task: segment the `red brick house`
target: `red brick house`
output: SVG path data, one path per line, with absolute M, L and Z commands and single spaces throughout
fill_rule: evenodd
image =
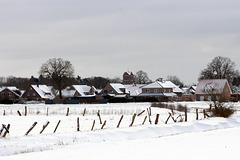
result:
M 53 99 L 54 97 L 54 96 L 52 92 L 52 87 L 51 87 L 44 85 L 32 85 L 28 87 L 24 93 L 23 92 L 22 98 L 29 100 L 35 100 L 40 101 L 48 99 Z
M 223 101 L 229 101 L 231 100 L 231 96 L 232 92 L 229 84 L 227 80 L 225 79 L 202 79 L 204 80 L 200 80 L 197 86 L 196 93 L 195 91 L 196 96 L 196 100 L 199 101 L 204 101 L 217 100 L 221 98 L 225 100 Z
M 0 90 L 0 99 L 8 99 L 13 100 L 20 99 L 21 95 L 21 91 L 15 87 L 2 87 Z
M 133 84 L 134 82 L 134 76 L 132 72 L 124 72 L 123 77 L 123 84 L 122 82 L 123 85 L 128 84 Z

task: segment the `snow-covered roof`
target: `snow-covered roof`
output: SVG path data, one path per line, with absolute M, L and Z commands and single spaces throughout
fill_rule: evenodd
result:
M 159 82 L 161 81 L 157 81 L 155 82 L 154 82 L 150 84 L 148 84 L 142 87 L 143 88 L 173 88 L 173 92 L 176 93 L 183 93 L 183 90 L 181 89 L 173 83 L 170 81 L 165 81 Z
M 123 84 L 117 83 L 110 83 L 110 84 L 118 94 L 122 94 L 124 93 L 120 90 L 122 89 L 126 89 L 126 88 Z M 126 90 L 126 92 L 127 92 L 127 91 Z
M 82 96 L 86 96 L 86 93 L 89 93 L 92 87 L 91 86 L 83 85 L 73 85 L 73 88 Z M 95 87 L 94 88 L 95 90 Z
M 17 88 L 14 86 L 4 86 L 0 88 L 0 92 L 6 89 L 10 90 L 12 92 L 16 95 L 20 97 L 21 95 L 15 91 L 19 91 L 21 94 L 21 91 Z
M 173 83 L 170 81 L 161 81 L 163 82 L 159 82 L 163 87 L 164 88 L 173 88 L 173 92 L 176 93 L 183 93 L 183 90 L 181 89 Z
M 38 94 L 41 98 L 46 99 L 50 99 L 54 98 L 54 97 L 51 90 L 53 88 L 46 85 L 31 85 L 31 86 Z
M 197 86 L 196 92 L 194 93 L 199 94 L 205 94 L 210 92 L 215 93 L 222 93 L 225 86 L 225 85 L 229 85 L 228 86 L 230 90 L 231 93 L 231 90 L 228 82 L 227 79 L 202 79 L 204 80 L 200 80 Z
M 142 84 L 134 84 L 130 85 L 124 85 L 126 88 L 126 92 L 130 94 L 130 96 L 137 96 L 142 93 L 142 91 L 141 87 L 145 85 Z
M 161 82 L 158 81 L 151 83 L 144 86 L 141 88 L 163 88 L 163 86 L 159 83 Z

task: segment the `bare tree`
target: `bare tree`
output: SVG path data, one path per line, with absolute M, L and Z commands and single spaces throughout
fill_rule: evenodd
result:
M 61 100 L 62 98 L 62 90 L 66 87 L 68 79 L 69 79 L 73 78 L 74 74 L 74 69 L 70 61 L 66 61 L 61 58 L 52 58 L 54 59 L 50 59 L 45 63 L 41 66 L 39 73 L 41 75 L 45 78 L 48 78 L 53 82 L 54 88 L 55 86 L 58 91 L 59 89 L 59 95 Z
M 232 83 L 232 81 L 235 76 L 236 71 L 235 70 L 235 63 L 231 61 L 231 59 L 227 57 L 223 57 L 219 56 L 213 59 L 211 63 L 208 64 L 206 69 L 202 70 L 200 74 L 199 79 L 226 79 L 230 82 L 228 83 Z
M 144 84 L 152 82 L 151 81 L 149 78 L 147 73 L 141 70 L 137 72 L 134 76 L 134 83 L 139 84 Z
M 169 75 L 167 76 L 167 80 L 168 80 L 172 82 L 176 85 L 182 87 L 184 86 L 184 83 L 180 81 L 180 80 L 177 76 L 173 75 Z

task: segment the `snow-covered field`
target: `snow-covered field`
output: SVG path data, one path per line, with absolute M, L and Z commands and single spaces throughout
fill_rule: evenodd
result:
M 149 123 L 149 116 L 143 126 L 142 124 L 147 114 L 147 107 L 149 110 L 150 103 L 103 104 L 90 105 L 88 104 L 74 105 L 53 105 L 35 104 L 27 105 L 27 116 L 23 116 L 24 114 L 25 105 L 0 105 L 0 122 L 3 124 L 10 124 L 10 134 L 7 134 L 6 138 L 0 138 L 0 159 L 97 159 L 145 159 L 150 158 L 165 159 L 200 159 L 221 158 L 230 156 L 235 158 L 240 156 L 240 112 L 238 111 L 229 118 L 211 118 L 203 119 L 202 108 L 208 108 L 208 103 L 204 102 L 189 102 L 187 103 L 181 103 L 189 108 L 188 118 L 188 122 L 180 122 L 176 123 L 170 118 L 167 125 L 165 122 L 169 115 L 170 109 L 151 108 L 152 113 L 151 118 L 152 124 Z M 144 109 L 145 112 L 136 118 L 132 127 L 129 127 L 132 121 L 133 114 L 142 112 Z M 37 124 L 27 137 L 25 134 L 35 121 Z M 97 114 L 99 110 L 102 122 L 106 121 L 106 125 L 101 129 L 102 125 Z M 180 115 L 184 118 L 184 113 L 175 111 L 174 118 Z M 199 120 L 196 120 L 195 108 L 199 108 Z M 50 122 L 41 135 L 40 132 L 46 122 Z M 53 132 L 59 120 L 62 120 L 55 134 Z M 160 115 L 158 125 L 154 124 L 157 114 Z M 78 117 L 80 125 L 80 132 L 77 132 L 77 121 Z M 123 118 L 119 128 L 117 128 L 118 122 L 123 114 Z M 240 108 L 240 103 L 233 104 L 237 110 Z M 69 115 L 66 117 L 67 109 L 69 107 Z M 92 132 L 93 121 L 95 121 L 95 125 Z M 23 115 L 18 116 L 17 110 Z M 84 109 L 86 109 L 86 114 L 83 116 Z

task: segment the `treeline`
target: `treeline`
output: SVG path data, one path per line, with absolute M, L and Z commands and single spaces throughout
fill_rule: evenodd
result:
M 29 85 L 38 84 L 40 85 L 43 84 L 50 86 L 54 86 L 53 82 L 50 79 L 46 78 L 41 77 L 43 76 L 35 77 L 26 78 L 10 76 L 8 77 L 0 77 L 0 87 L 5 86 L 14 86 L 20 89 L 21 90 L 25 90 Z M 93 86 L 100 89 L 104 88 L 108 83 L 120 83 L 123 81 L 119 78 L 115 78 L 111 79 L 111 78 L 98 77 L 82 78 L 79 76 L 75 77 L 77 78 L 68 78 L 64 83 L 65 86 L 76 85 L 86 85 Z

